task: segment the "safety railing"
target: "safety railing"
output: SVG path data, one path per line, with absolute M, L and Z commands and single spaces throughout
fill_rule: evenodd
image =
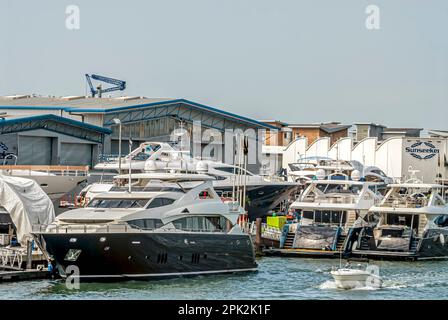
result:
M 34 172 L 47 173 L 48 175 L 69 176 L 87 176 L 89 173 L 89 166 L 57 166 L 35 165 L 4 165 L 0 166 L 0 170 L 5 174 L 12 174 L 17 172 L 15 171 L 20 171 L 20 174 L 30 175 L 34 175 Z
M 410 208 L 416 208 L 428 206 L 429 200 L 430 199 L 424 198 L 418 198 L 398 197 L 390 197 L 386 199 L 379 205 L 382 207 L 389 207 Z
M 32 227 L 33 233 L 39 234 L 72 234 L 103 233 L 132 233 L 151 232 L 157 230 L 157 232 L 187 232 L 210 233 L 224 233 L 227 231 L 220 229 L 211 230 L 209 229 L 181 228 L 168 227 L 158 228 L 141 228 L 137 226 L 124 223 L 122 224 L 110 224 L 106 225 L 92 224 L 78 224 L 56 225 L 33 225 Z
M 265 223 L 261 223 L 261 237 L 263 238 L 275 240 L 280 240 L 280 237 L 282 233 L 280 229 L 273 227 L 269 226 Z M 240 226 L 243 231 L 244 232 L 250 235 L 251 235 L 255 236 L 257 232 L 257 227 L 254 221 L 250 222 L 246 221 L 240 223 Z
M 0 248 L 0 262 L 1 266 L 6 267 L 6 266 L 11 267 L 19 267 L 19 269 L 22 265 L 24 255 L 26 255 L 26 249 L 16 249 L 4 248 Z
M 304 197 L 300 200 L 300 197 L 299 200 L 302 202 L 315 203 L 320 203 L 339 204 L 352 204 L 356 203 L 357 197 L 350 195 L 334 195 L 320 196 L 310 195 L 305 197 Z

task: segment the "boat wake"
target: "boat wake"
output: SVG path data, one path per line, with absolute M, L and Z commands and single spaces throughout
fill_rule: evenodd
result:
M 322 290 L 329 290 L 348 291 L 375 291 L 381 289 L 380 287 L 366 286 L 362 286 L 356 287 L 349 289 L 342 289 L 337 287 L 336 282 L 329 280 L 327 281 L 326 281 L 320 285 L 319 284 L 319 289 Z

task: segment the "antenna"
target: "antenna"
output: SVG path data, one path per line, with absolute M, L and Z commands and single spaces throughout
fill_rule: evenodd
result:
M 129 193 L 132 193 L 132 187 L 131 183 L 132 173 L 132 165 L 131 167 L 132 159 L 132 154 L 131 156 L 132 148 L 132 139 L 130 136 L 129 141 L 129 173 L 128 190 Z

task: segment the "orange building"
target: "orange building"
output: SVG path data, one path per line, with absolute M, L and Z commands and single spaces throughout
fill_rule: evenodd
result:
M 352 125 L 343 125 L 337 122 L 306 124 L 289 124 L 275 120 L 262 120 L 262 122 L 269 124 L 278 128 L 278 132 L 266 131 L 265 141 L 265 145 L 274 146 L 272 145 L 282 146 L 286 146 L 292 141 L 305 136 L 308 140 L 308 144 L 313 143 L 316 139 L 329 136 L 331 145 L 341 138 L 348 136 L 348 130 Z

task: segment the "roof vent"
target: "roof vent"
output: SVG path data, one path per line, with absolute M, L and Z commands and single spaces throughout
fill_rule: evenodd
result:
M 60 98 L 63 100 L 71 101 L 73 100 L 84 99 L 87 97 L 83 96 L 65 96 Z
M 125 101 L 138 100 L 142 99 L 145 97 L 137 96 L 125 96 L 121 97 L 117 97 L 112 99 L 124 101 L 125 103 Z

